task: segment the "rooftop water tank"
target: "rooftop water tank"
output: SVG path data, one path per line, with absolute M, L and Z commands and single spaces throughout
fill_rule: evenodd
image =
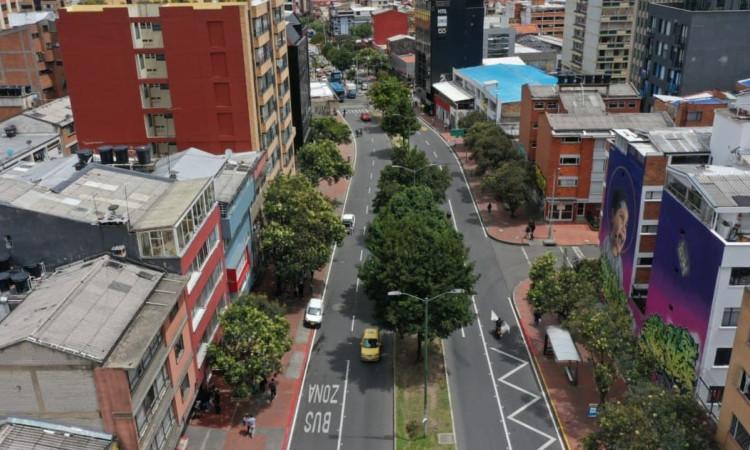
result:
M 16 293 L 20 294 L 26 292 L 30 290 L 30 281 L 29 274 L 23 271 L 17 271 L 15 272 L 11 272 L 10 276 L 11 284 L 15 287 Z
M 10 273 L 8 272 L 0 272 L 0 292 L 6 292 L 10 290 Z
M 114 164 L 113 146 L 101 146 L 97 149 L 100 156 L 100 160 L 102 164 Z
M 41 277 L 42 273 L 42 264 L 40 263 L 36 263 L 32 264 L 27 264 L 23 266 L 24 271 L 25 271 L 30 275 L 33 277 L 37 278 Z
M 150 164 L 152 160 L 152 155 L 150 146 L 143 145 L 145 146 L 139 146 L 135 148 L 136 153 L 137 157 L 138 163 L 142 165 Z
M 114 156 L 116 164 L 128 164 L 129 162 L 128 147 L 123 145 L 113 146 Z

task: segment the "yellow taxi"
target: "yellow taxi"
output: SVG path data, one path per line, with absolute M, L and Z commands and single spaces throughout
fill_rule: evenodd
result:
M 379 328 L 375 327 L 372 327 L 364 329 L 360 345 L 361 355 L 361 361 L 367 361 L 376 362 L 380 360 L 381 352 L 381 337 Z

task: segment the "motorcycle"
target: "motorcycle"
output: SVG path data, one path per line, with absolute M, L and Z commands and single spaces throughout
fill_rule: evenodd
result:
M 510 328 L 509 324 L 493 313 L 492 314 L 492 319 L 494 324 L 493 335 L 498 339 L 502 339 L 502 337 L 510 332 Z

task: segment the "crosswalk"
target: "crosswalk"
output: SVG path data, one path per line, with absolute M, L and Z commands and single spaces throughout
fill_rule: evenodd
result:
M 341 112 L 346 111 L 346 114 L 351 114 L 358 115 L 365 112 L 370 113 L 369 109 L 365 108 L 357 108 L 353 109 L 345 108 L 341 108 Z

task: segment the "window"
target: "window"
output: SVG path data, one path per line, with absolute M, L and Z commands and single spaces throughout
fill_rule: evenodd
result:
M 174 239 L 174 232 L 172 228 L 167 230 L 159 230 L 143 232 L 138 234 L 141 248 L 141 255 L 144 257 L 168 257 L 177 255 Z
M 178 247 L 182 250 L 191 240 L 194 234 L 200 227 L 210 211 L 213 207 L 215 199 L 214 195 L 213 184 L 209 184 L 177 226 L 177 239 Z
M 700 121 L 702 118 L 702 112 L 700 111 L 688 111 L 686 119 L 688 121 Z
M 648 201 L 656 201 L 661 200 L 662 196 L 662 191 L 646 191 L 645 194 L 645 200 Z
M 560 162 L 559 160 L 560 165 L 575 166 L 579 165 L 580 161 L 580 156 L 578 155 L 561 155 L 560 158 Z
M 740 378 L 738 388 L 741 393 L 748 399 L 750 400 L 750 377 L 747 373 L 743 368 Z
M 545 108 L 545 103 L 543 102 L 535 102 L 534 105 L 534 109 L 537 110 L 544 110 Z
M 132 391 L 138 383 L 158 350 L 162 347 L 163 339 L 161 333 L 157 333 L 157 335 L 153 338 L 136 368 L 127 371 L 128 380 L 131 390 Z
M 181 332 L 174 346 L 175 360 L 177 362 L 179 361 L 181 357 L 184 352 L 184 341 Z
M 193 329 L 195 329 L 200 322 L 216 286 L 222 275 L 224 267 L 222 263 L 218 263 L 206 282 L 195 304 L 192 309 L 192 319 Z
M 750 436 L 743 425 L 739 421 L 733 413 L 729 431 L 729 432 L 732 437 L 743 450 L 750 449 Z
M 714 366 L 721 367 L 728 366 L 731 358 L 732 348 L 717 348 L 715 355 Z
M 536 149 L 537 147 L 537 143 L 536 141 L 532 141 L 531 140 L 530 145 L 532 149 Z
M 750 285 L 750 267 L 735 267 L 731 269 L 730 280 L 730 285 Z
M 201 247 L 198 251 L 191 265 L 190 271 L 194 272 L 200 272 L 209 256 L 215 245 L 218 240 L 219 234 L 217 225 Z
M 157 429 L 155 435 L 151 444 L 148 448 L 148 450 L 159 450 L 163 449 L 175 422 L 174 413 L 170 405 L 165 416 L 162 420 Z
M 185 402 L 188 397 L 189 392 L 190 388 L 190 381 L 187 373 L 186 373 L 181 383 L 180 387 L 180 391 L 183 402 Z
M 561 187 L 573 187 L 577 186 L 578 181 L 578 177 L 560 177 L 558 180 L 558 186 Z
M 723 396 L 724 390 L 724 386 L 710 386 L 708 390 L 707 399 L 706 399 L 708 403 L 721 403 Z
M 556 102 L 549 102 L 551 103 L 547 103 L 546 108 L 549 110 L 557 110 L 558 108 L 558 106 Z
M 735 308 L 731 307 L 729 308 L 725 308 L 723 312 L 721 326 L 726 327 L 736 327 L 738 322 L 740 312 L 740 308 Z
M 149 421 L 152 415 L 157 408 L 160 400 L 166 390 L 168 384 L 167 368 L 165 363 L 162 367 L 156 378 L 145 395 L 143 400 L 134 415 L 139 436 L 143 436 L 148 426 Z
M 538 127 L 538 122 L 532 122 L 532 129 L 537 129 Z
M 637 265 L 642 266 L 651 266 L 653 262 L 653 257 L 639 257 L 638 260 Z
M 565 143 L 579 143 L 581 142 L 580 137 L 576 137 L 578 136 L 574 137 L 566 137 L 562 138 L 562 142 Z

